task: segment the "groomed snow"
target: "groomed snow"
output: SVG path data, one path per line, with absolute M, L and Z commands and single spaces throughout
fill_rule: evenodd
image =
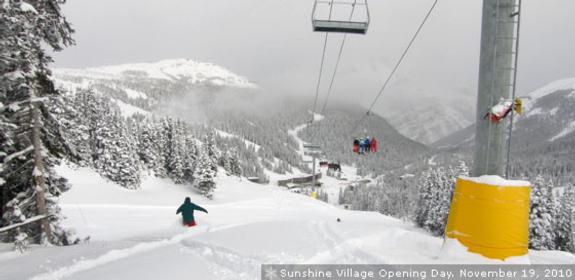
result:
M 112 100 L 119 106 L 122 116 L 126 117 L 130 117 L 136 114 L 138 114 L 146 116 L 146 115 L 150 114 L 149 112 L 142 109 L 138 107 L 128 104 L 116 99 Z
M 251 141 L 245 139 L 233 134 L 217 129 L 215 129 L 215 130 L 218 135 L 219 136 L 223 138 L 235 138 L 243 141 L 246 147 L 254 147 L 257 153 L 260 150 L 261 146 Z
M 550 139 L 549 141 L 553 142 L 554 141 L 558 139 L 568 135 L 575 132 L 575 121 L 573 121 L 563 130 L 558 134 Z
M 124 89 L 124 90 L 128 97 L 132 99 L 138 99 L 138 98 L 142 99 L 146 99 L 149 97 L 144 93 L 127 88 Z
M 501 187 L 527 187 L 531 186 L 530 182 L 517 180 L 507 180 L 499 176 L 495 175 L 487 175 L 479 177 L 471 177 L 461 176 L 460 178 L 464 180 L 470 181 L 478 184 L 482 184 Z

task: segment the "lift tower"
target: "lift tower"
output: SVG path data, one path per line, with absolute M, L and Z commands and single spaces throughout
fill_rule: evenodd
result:
M 483 7 L 480 63 L 475 144 L 474 159 L 472 171 L 472 176 L 477 177 L 484 175 L 504 175 L 506 146 L 505 144 L 507 127 L 505 122 L 498 124 L 493 123 L 485 116 L 489 109 L 504 99 L 510 99 L 515 90 L 515 84 L 520 12 L 520 0 L 483 0 Z

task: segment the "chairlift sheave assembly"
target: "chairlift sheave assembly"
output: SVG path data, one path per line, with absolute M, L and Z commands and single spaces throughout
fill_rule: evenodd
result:
M 348 33 L 353 34 L 366 34 L 370 23 L 370 15 L 367 0 L 316 0 L 314 6 L 312 14 L 312 19 L 313 31 L 318 32 Z

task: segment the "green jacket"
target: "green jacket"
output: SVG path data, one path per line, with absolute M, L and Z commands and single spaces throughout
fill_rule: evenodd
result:
M 183 218 L 184 222 L 189 223 L 193 222 L 195 221 L 194 216 L 194 210 L 202 211 L 203 212 L 207 213 L 209 212 L 205 209 L 191 202 L 189 198 L 186 198 L 185 202 L 179 207 L 176 214 L 182 213 Z

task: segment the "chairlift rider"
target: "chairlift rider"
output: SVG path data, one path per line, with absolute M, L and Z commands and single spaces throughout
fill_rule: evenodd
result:
M 378 142 L 375 137 L 366 137 L 364 138 L 355 138 L 353 144 L 353 152 L 359 154 L 372 153 L 376 153 L 377 151 L 378 146 Z

